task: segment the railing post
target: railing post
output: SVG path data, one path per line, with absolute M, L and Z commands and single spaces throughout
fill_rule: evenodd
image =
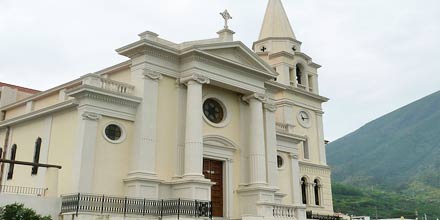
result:
M 198 216 L 198 202 L 199 201 L 195 200 L 195 206 L 194 215 L 196 219 Z
M 79 209 L 80 203 L 80 193 L 78 193 L 77 198 L 77 203 L 76 212 L 76 216 L 78 216 Z
M 162 198 L 161 203 L 161 207 L 160 214 L 161 220 L 163 217 L 163 211 L 164 201 Z
M 145 215 L 146 207 L 146 200 L 144 197 L 143 202 L 143 206 L 142 215 L 144 216 Z
M 177 212 L 178 218 L 178 220 L 180 219 L 180 204 L 181 200 L 179 197 L 178 201 L 178 205 L 177 209 L 179 210 L 177 210 L 178 214 Z
M 102 197 L 101 206 L 101 214 L 103 214 L 104 206 L 105 195 L 103 193 Z
M 124 206 L 124 218 L 126 216 L 127 202 L 127 197 L 125 197 Z
M 211 220 L 213 215 L 212 212 L 213 210 L 212 205 L 212 201 L 209 201 L 209 217 Z

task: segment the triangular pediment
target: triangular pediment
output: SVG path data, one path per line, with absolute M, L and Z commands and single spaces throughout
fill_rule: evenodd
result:
M 240 43 L 234 42 L 233 43 L 217 45 L 208 45 L 196 48 L 199 50 L 212 56 L 220 58 L 232 63 L 248 67 L 249 68 L 261 71 L 267 72 L 272 75 L 276 76 L 277 74 L 266 62 L 259 57 L 252 51 L 245 46 Z

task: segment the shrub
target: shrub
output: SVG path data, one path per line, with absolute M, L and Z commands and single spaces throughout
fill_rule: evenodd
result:
M 13 204 L 8 205 L 1 207 L 0 208 L 0 219 L 3 220 L 52 220 L 50 216 L 43 216 L 39 215 L 33 210 L 29 208 L 24 207 L 24 205 L 15 203 Z

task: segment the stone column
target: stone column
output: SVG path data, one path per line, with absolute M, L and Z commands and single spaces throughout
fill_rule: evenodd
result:
M 249 181 L 250 185 L 263 185 L 267 184 L 266 179 L 266 159 L 265 146 L 263 112 L 263 103 L 266 99 L 265 95 L 259 94 L 254 94 L 244 97 L 244 100 L 248 102 L 250 107 L 249 130 L 249 163 L 250 179 Z
M 309 204 L 307 205 L 314 205 L 315 203 L 314 195 L 314 191 L 313 187 L 314 185 L 313 180 L 308 180 L 311 181 L 307 183 L 307 188 L 308 194 L 307 192 L 308 199 L 307 203 Z
M 93 187 L 93 182 L 95 159 L 95 149 L 97 134 L 98 122 L 101 117 L 101 115 L 83 110 L 79 110 L 79 122 L 78 141 L 74 158 L 74 164 L 76 164 L 73 169 L 73 187 L 77 192 L 86 193 L 92 193 Z
M 187 83 L 187 99 L 186 118 L 185 141 L 185 149 L 184 153 L 185 157 L 184 162 L 184 178 L 203 178 L 202 168 L 203 164 L 203 133 L 202 128 L 203 122 L 202 113 L 202 85 L 209 83 L 209 78 L 199 75 L 195 74 L 194 75 L 180 79 L 181 83 Z
M 289 155 L 291 160 L 291 171 L 293 192 L 292 199 L 293 197 L 292 202 L 296 207 L 295 212 L 295 216 L 297 220 L 304 220 L 306 219 L 306 215 L 305 210 L 306 206 L 302 203 L 302 199 L 301 180 L 299 164 L 298 155 L 293 153 Z M 307 201 L 309 201 L 308 199 L 307 197 Z
M 265 134 L 266 134 L 265 138 L 266 142 L 267 158 L 266 157 L 267 163 L 267 182 L 269 186 L 278 187 L 278 181 L 277 158 L 277 146 L 275 120 L 275 116 L 276 106 L 272 104 L 264 104 L 265 122 Z
M 306 91 L 309 91 L 309 82 L 308 73 L 306 72 L 304 72 L 301 77 L 302 77 L 302 83 L 305 87 Z
M 132 167 L 129 176 L 156 177 L 156 151 L 157 133 L 156 129 L 157 123 L 158 88 L 159 79 L 162 79 L 162 75 L 157 72 L 149 70 L 144 70 L 143 86 L 142 103 L 138 107 L 135 124 L 135 140 L 133 154 Z
M 326 160 L 326 153 L 324 135 L 323 126 L 323 122 L 322 113 L 317 113 L 316 116 L 317 129 L 318 139 L 319 156 L 320 164 L 323 165 L 327 165 Z

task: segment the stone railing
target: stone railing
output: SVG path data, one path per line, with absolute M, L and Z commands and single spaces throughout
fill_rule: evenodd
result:
M 299 88 L 305 90 L 306 90 L 306 86 L 301 84 L 297 84 L 297 88 Z
M 29 195 L 36 196 L 45 196 L 46 194 L 47 188 L 36 188 L 32 187 L 14 186 L 4 185 L 0 185 L 0 195 L 1 193 L 10 194 Z
M 84 76 L 83 81 L 82 79 L 83 85 L 88 85 L 96 87 L 113 92 L 130 95 L 132 94 L 134 90 L 134 86 L 132 85 L 113 80 L 107 79 L 93 74 L 89 74 L 89 75 Z
M 294 206 L 285 205 L 279 204 L 275 204 L 277 205 L 273 205 L 273 217 L 278 218 L 290 219 L 294 219 Z
M 165 216 L 174 216 L 178 219 L 182 216 L 196 218 L 208 218 L 212 219 L 212 205 L 211 201 L 190 200 L 179 199 L 159 200 L 150 200 L 142 198 L 134 198 L 102 195 L 84 194 L 79 193 L 77 194 L 65 195 L 61 196 L 61 214 L 73 214 L 86 213 L 109 214 L 114 214 L 138 216 L 153 216 L 158 217 L 161 219 Z

